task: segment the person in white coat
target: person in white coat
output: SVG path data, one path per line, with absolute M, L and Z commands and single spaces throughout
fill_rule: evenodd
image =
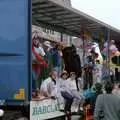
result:
M 72 96 L 77 99 L 82 100 L 84 97 L 82 94 L 81 95 L 77 89 L 76 80 L 76 76 L 75 72 L 71 72 L 70 74 L 70 78 L 68 78 L 68 85 L 70 89 Z
M 42 83 L 40 91 L 42 95 L 44 95 L 46 97 L 55 97 L 56 98 L 58 94 L 57 89 L 57 85 L 56 81 L 57 77 L 57 72 L 56 71 L 52 71 L 47 79 L 42 82 L 44 83 Z

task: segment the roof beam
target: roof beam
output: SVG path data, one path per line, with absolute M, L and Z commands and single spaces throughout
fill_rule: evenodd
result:
M 48 1 L 44 0 L 32 0 L 32 6 L 40 4 L 48 4 Z
M 34 19 L 39 19 L 37 20 L 41 19 L 45 19 L 43 18 L 46 17 L 50 18 L 49 21 L 54 21 L 54 20 L 59 22 L 57 23 L 63 23 L 65 22 L 61 19 L 56 18 L 56 16 L 54 15 L 48 15 L 48 13 L 43 13 L 43 17 L 42 17 L 38 15 L 33 16 Z M 53 24 L 54 24 L 54 23 L 53 22 Z
M 109 25 L 86 14 L 71 7 L 69 7 L 59 3 L 58 0 L 33 0 L 33 6 L 38 4 L 39 3 L 40 3 L 40 7 L 38 7 L 37 11 L 36 9 L 37 13 L 35 14 L 39 15 L 40 14 L 42 15 L 41 16 L 38 16 L 38 18 L 33 15 L 33 17 L 36 21 L 39 18 L 41 18 L 41 20 L 37 22 L 40 22 L 45 23 L 46 25 L 50 24 L 48 25 L 52 26 L 52 24 L 54 28 L 61 30 L 61 32 L 66 32 L 65 30 L 69 31 L 71 33 L 72 31 L 74 35 L 75 32 L 75 35 L 79 36 L 79 30 L 80 26 L 76 27 L 76 30 L 73 30 L 73 26 L 71 29 L 69 28 L 68 28 L 73 22 L 76 23 L 74 26 L 81 25 L 82 25 L 82 28 L 86 29 L 86 30 L 95 32 L 102 31 L 104 34 L 104 29 L 101 28 L 105 28 L 111 30 L 111 32 L 112 36 L 117 36 L 117 39 L 119 39 L 120 41 L 120 30 L 117 29 Z M 48 17 L 52 18 L 46 21 L 45 20 L 44 18 L 45 16 Z M 75 18 L 76 15 L 76 19 L 77 19 L 78 16 L 78 20 L 71 20 L 73 19 L 71 18 Z M 61 14 L 65 12 L 66 13 L 63 15 Z M 57 12 L 59 14 L 54 14 Z M 41 17 L 42 16 L 43 17 L 43 21 Z M 67 12 L 69 15 L 66 14 Z M 47 7 L 48 4 L 49 7 Z M 116 38 L 116 37 L 115 37 L 112 39 Z M 93 24 L 95 25 L 90 25 Z M 47 5 L 45 5 L 46 3 Z M 65 27 L 64 25 L 65 23 Z M 78 31 L 77 29 L 78 27 Z M 34 12 L 34 9 L 33 10 Z
M 32 7 L 33 11 L 35 9 L 43 9 L 53 6 L 50 4 L 36 4 L 38 5 L 33 5 Z
M 66 14 L 68 13 L 66 13 L 62 10 L 59 9 L 55 10 L 57 9 L 53 9 L 49 11 L 41 10 L 32 10 L 35 11 L 39 14 L 45 14 L 43 13 L 52 14 L 58 15 L 55 13 L 58 13 L 63 14 L 61 13 Z
M 71 30 L 67 30 L 67 29 L 61 26 L 48 23 L 44 21 L 36 20 L 38 21 L 34 20 L 35 21 L 37 22 L 34 22 L 35 24 L 42 27 L 46 27 L 46 28 L 54 30 L 59 32 L 66 33 L 66 34 L 78 37 L 80 37 L 79 33 Z
M 47 11 L 51 10 L 49 9 L 53 10 L 51 9 L 55 10 L 53 9 L 59 9 L 57 7 L 53 5 L 51 6 L 42 7 L 39 5 L 40 6 L 35 7 L 37 6 L 33 6 L 32 9 L 33 10 L 39 10 L 43 11 L 42 10 Z
M 44 12 L 48 13 L 52 13 L 65 12 L 63 9 L 52 7 L 54 8 L 48 9 L 44 10 L 46 9 L 40 9 L 35 11 L 37 11 L 41 14 L 46 13 Z M 33 12 L 35 10 L 34 8 Z

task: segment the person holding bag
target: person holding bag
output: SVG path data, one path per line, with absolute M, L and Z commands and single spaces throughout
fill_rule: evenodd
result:
M 111 82 L 106 82 L 105 87 L 106 93 L 104 94 L 99 95 L 97 98 L 95 106 L 94 116 L 94 120 L 120 120 L 120 98 L 113 94 L 112 95 L 113 85 Z

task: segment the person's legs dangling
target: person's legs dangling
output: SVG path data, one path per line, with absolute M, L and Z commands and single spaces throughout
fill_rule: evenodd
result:
M 70 93 L 65 92 L 61 92 L 62 95 L 65 100 L 65 106 L 64 110 L 67 111 L 71 112 L 71 107 L 73 102 L 73 98 L 72 95 L 68 94 Z
M 85 99 L 83 95 L 76 90 L 73 90 L 72 92 L 74 99 L 75 97 L 78 101 L 79 102 L 78 111 L 83 111 L 83 109 L 84 99 Z
M 32 72 L 32 91 L 35 92 L 36 88 L 36 74 L 34 70 Z

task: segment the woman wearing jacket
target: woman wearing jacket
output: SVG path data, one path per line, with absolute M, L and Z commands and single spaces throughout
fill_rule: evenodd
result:
M 115 95 L 112 94 L 113 86 L 114 85 L 110 82 L 107 82 L 105 85 L 105 87 L 106 93 L 98 96 L 96 102 L 94 114 L 94 120 L 120 120 L 120 98 Z
M 32 87 L 33 91 L 36 91 L 37 88 L 39 88 L 37 84 L 39 80 L 39 77 L 41 68 L 48 68 L 48 66 L 46 62 L 42 57 L 40 54 L 40 49 L 39 51 L 40 44 L 39 39 L 33 39 L 32 46 L 32 77 L 33 79 L 32 83 Z

